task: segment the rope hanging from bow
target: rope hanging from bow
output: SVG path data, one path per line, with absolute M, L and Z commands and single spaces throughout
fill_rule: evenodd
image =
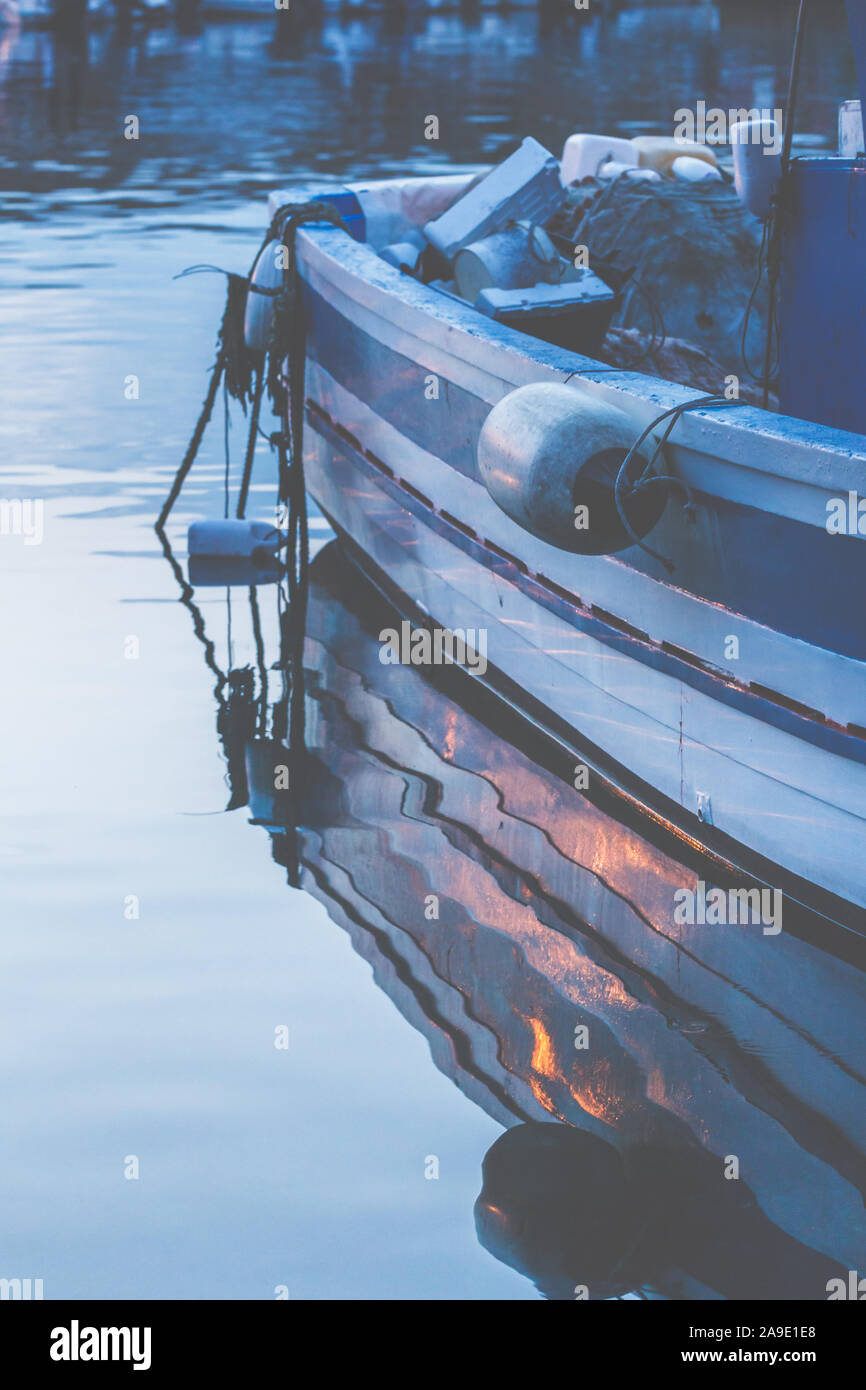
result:
M 277 548 L 285 546 L 290 599 L 304 593 L 308 556 L 308 533 L 303 454 L 305 397 L 306 335 L 303 290 L 296 245 L 298 228 L 309 223 L 325 223 L 349 232 L 345 222 L 330 203 L 319 201 L 282 205 L 275 214 L 246 278 L 227 273 L 227 299 L 217 339 L 217 350 L 206 397 L 182 461 L 155 526 L 161 533 L 195 460 L 211 417 L 221 379 L 228 393 L 245 408 L 250 404 L 250 422 L 236 514 L 242 520 L 246 510 L 263 396 L 266 391 L 281 427 L 268 437 L 278 456 L 278 511 L 288 517 L 288 532 Z M 242 325 L 249 292 L 273 296 L 274 306 L 270 338 L 264 353 L 247 348 Z M 252 284 L 254 269 L 269 245 L 276 241 L 282 260 L 282 285 L 271 291 Z M 190 267 L 183 275 L 218 267 Z

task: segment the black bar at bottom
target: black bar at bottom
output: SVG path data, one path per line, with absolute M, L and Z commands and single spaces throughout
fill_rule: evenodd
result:
M 225 1379 L 234 1372 L 298 1371 L 297 1352 L 303 1347 L 305 1363 L 318 1345 L 325 1353 L 323 1364 L 333 1373 L 340 1350 L 357 1365 L 361 1351 L 370 1366 L 373 1327 L 367 1322 L 360 1343 L 352 1332 L 351 1303 L 319 1304 L 275 1300 L 271 1302 L 172 1302 L 92 1301 L 10 1302 L 2 1311 L 4 1362 L 16 1366 L 19 1380 L 33 1372 L 48 1373 L 50 1379 L 81 1375 L 92 1378 L 102 1371 L 156 1381 L 188 1372 Z M 578 1337 L 571 1350 L 581 1360 L 581 1348 L 593 1348 L 593 1379 L 598 1385 L 606 1364 L 613 1379 L 630 1370 L 664 1373 L 679 1366 L 699 1375 L 707 1367 L 787 1369 L 790 1365 L 809 1368 L 823 1379 L 853 1361 L 863 1334 L 862 1314 L 838 1304 L 866 1301 L 866 1281 L 852 1271 L 848 1287 L 826 1302 L 779 1303 L 683 1302 L 614 1300 L 570 1307 L 556 1331 Z M 547 1324 L 551 1311 L 526 1308 L 520 1317 L 512 1304 L 497 1305 L 507 1316 L 501 1339 L 489 1338 L 490 1325 L 499 1322 L 496 1310 L 480 1303 L 415 1304 L 401 1303 L 396 1335 L 404 1346 L 408 1334 L 418 1352 L 430 1338 L 430 1351 L 443 1349 L 442 1333 L 487 1334 L 478 1350 L 488 1378 L 500 1355 L 506 1361 L 515 1341 Z M 458 1355 L 462 1379 L 469 1379 L 464 1335 Z

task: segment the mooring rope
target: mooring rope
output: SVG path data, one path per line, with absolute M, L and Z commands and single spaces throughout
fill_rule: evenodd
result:
M 288 532 L 285 542 L 290 598 L 300 601 L 305 592 L 309 545 L 303 453 L 305 403 L 306 333 L 302 284 L 296 246 L 297 229 L 307 223 L 325 223 L 348 232 L 347 224 L 330 203 L 319 201 L 285 204 L 276 211 L 246 278 L 227 272 L 227 299 L 218 336 L 217 352 L 205 401 L 181 464 L 155 525 L 161 533 L 196 457 L 213 410 L 221 378 L 228 393 L 243 405 L 251 404 L 250 422 L 236 515 L 243 520 L 248 499 L 262 401 L 266 390 L 281 427 L 268 438 L 278 455 L 278 506 L 288 508 Z M 274 298 L 274 313 L 269 343 L 264 353 L 247 348 L 243 328 L 247 296 L 251 290 Z M 281 289 L 268 290 L 251 284 L 260 257 L 274 240 L 285 250 Z M 181 274 L 221 270 L 213 266 L 194 266 Z
M 302 280 L 298 264 L 296 240 L 298 228 L 307 223 L 327 223 L 348 232 L 348 227 L 332 205 L 318 201 L 312 203 L 283 205 L 275 214 L 261 249 L 277 239 L 285 249 L 282 291 L 276 299 L 268 358 L 268 392 L 281 423 L 281 431 L 270 439 L 277 446 L 279 461 L 278 502 L 288 507 L 287 562 L 290 600 L 301 601 L 306 591 L 306 573 L 309 561 L 309 545 L 303 451 L 303 437 L 305 406 L 306 330 Z M 282 373 L 284 360 L 288 369 L 285 378 Z
M 255 369 L 255 383 L 252 402 L 250 427 L 248 435 L 244 466 L 237 504 L 236 515 L 238 519 L 244 519 L 252 473 L 255 448 L 259 431 L 258 427 L 265 379 L 264 363 L 257 365 Z
M 275 720 L 274 736 L 287 735 L 291 769 L 282 858 L 293 886 L 299 884 L 298 825 L 306 778 L 305 704 L 303 658 L 306 626 L 309 556 L 303 437 L 305 411 L 306 331 L 302 284 L 296 248 L 297 229 L 306 223 L 327 223 L 349 233 L 344 221 L 329 203 L 286 204 L 276 212 L 246 278 L 227 273 L 227 300 L 218 336 L 217 351 L 205 400 L 181 465 L 155 525 L 165 551 L 172 554 L 163 528 L 194 461 L 210 419 L 221 379 L 228 394 L 240 401 L 243 409 L 251 402 L 250 422 L 236 514 L 242 520 L 248 500 L 256 442 L 263 434 L 259 421 L 265 392 L 281 427 L 267 438 L 278 454 L 278 509 L 288 508 L 287 537 L 281 541 L 276 527 L 274 552 L 286 547 L 287 609 L 281 616 L 281 663 L 288 674 L 287 711 Z M 247 295 L 251 290 L 273 297 L 274 311 L 270 339 L 264 352 L 247 349 L 243 329 Z M 272 291 L 251 285 L 258 259 L 275 240 L 285 249 L 281 288 Z M 255 589 L 250 590 L 253 629 L 263 700 L 267 699 L 267 677 Z M 220 679 L 216 691 L 224 728 L 232 707 L 223 694 L 226 678 L 214 662 L 212 644 L 206 642 L 207 661 Z M 195 615 L 192 592 L 173 559 L 173 567 Z M 183 274 L 220 268 L 192 267 Z M 206 641 L 202 622 L 199 636 Z
M 749 404 L 738 398 L 731 399 L 720 395 L 711 394 L 684 402 L 664 411 L 648 425 L 628 451 L 618 470 L 614 486 L 614 500 L 621 523 L 632 542 L 646 553 L 660 562 L 671 575 L 675 569 L 674 563 L 644 543 L 634 530 L 626 512 L 626 500 L 634 497 L 641 491 L 660 484 L 679 487 L 686 495 L 686 508 L 693 514 L 695 505 L 692 491 L 685 480 L 670 474 L 658 474 L 653 471 L 657 460 L 668 441 L 674 427 L 683 414 L 696 409 L 710 409 Z M 651 456 L 633 481 L 629 475 L 632 462 L 647 437 L 666 420 L 669 421 Z
M 224 379 L 227 392 L 244 406 L 249 396 L 253 362 L 245 346 L 243 334 L 243 320 L 246 300 L 247 280 L 229 272 L 221 272 L 227 277 L 227 291 L 226 302 L 217 338 L 217 351 L 205 400 L 182 461 L 156 523 L 156 530 L 162 531 L 196 457 L 212 414 L 220 384 Z M 218 270 L 218 267 L 193 267 L 181 273 L 185 275 L 204 270 Z

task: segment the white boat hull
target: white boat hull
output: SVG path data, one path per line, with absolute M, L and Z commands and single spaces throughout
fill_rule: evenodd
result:
M 315 228 L 299 235 L 302 273 L 309 292 L 307 483 L 318 504 L 373 568 L 445 629 L 486 628 L 490 668 L 600 761 L 627 773 L 641 798 L 680 809 L 687 832 L 726 841 L 860 909 L 866 908 L 866 874 L 862 854 L 866 824 L 866 631 L 856 613 L 848 629 L 827 605 L 834 575 L 812 574 L 813 603 L 788 600 L 796 581 L 767 564 L 765 590 L 745 612 L 739 570 L 748 558 L 726 556 L 725 542 L 742 546 L 766 523 L 768 547 L 793 540 L 811 555 L 787 555 L 791 568 L 839 555 L 841 576 L 864 566 L 862 542 L 827 535 L 827 500 L 851 492 L 866 474 L 866 439 L 747 408 L 682 416 L 670 452 L 673 468 L 707 501 L 691 531 L 671 504 L 652 541 L 679 562 L 673 581 L 636 549 L 611 557 L 565 553 L 527 533 L 498 508 L 473 472 L 475 444 L 485 413 L 509 391 L 533 381 L 568 380 L 629 412 L 637 432 L 663 410 L 693 396 L 685 388 L 601 365 L 492 324 L 385 265 L 371 248 L 334 229 Z M 455 196 L 460 179 L 355 189 L 373 243 L 398 237 L 408 201 L 420 221 Z M 835 621 L 839 639 L 813 640 Z M 274 196 L 274 207 L 291 200 L 292 190 Z M 432 400 L 424 386 L 433 379 L 439 394 Z

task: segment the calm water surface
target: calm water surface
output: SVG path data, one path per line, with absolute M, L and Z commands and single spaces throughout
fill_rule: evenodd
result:
M 828 1024 L 829 1007 L 797 1031 L 731 981 L 716 996 L 685 988 L 676 1009 L 579 930 L 610 892 L 652 922 L 652 884 L 679 871 L 613 825 L 583 822 L 542 871 L 534 839 L 555 833 L 542 814 L 554 783 L 539 781 L 528 810 L 502 830 L 483 799 L 497 762 L 513 805 L 538 774 L 451 701 L 408 682 L 395 709 L 378 697 L 359 621 L 342 608 L 344 576 L 325 551 L 305 655 L 319 713 L 309 733 L 324 808 L 292 849 L 272 827 L 251 828 L 249 808 L 225 809 L 237 787 L 202 645 L 151 527 L 202 400 L 224 290 L 221 276 L 172 277 L 192 263 L 245 271 L 261 231 L 266 192 L 296 176 L 354 177 L 488 162 L 530 133 L 557 150 L 570 130 L 666 131 L 679 104 L 778 105 L 785 87 L 791 7 L 724 5 L 639 11 L 545 28 L 533 13 L 421 19 L 390 29 L 379 20 L 309 22 L 279 30 L 272 18 L 121 34 L 109 24 L 80 44 L 30 30 L 0 30 L 0 260 L 2 496 L 45 499 L 44 543 L 2 538 L 2 822 L 0 1276 L 42 1278 L 49 1297 L 271 1298 L 281 1284 L 296 1298 L 526 1299 L 561 1292 L 572 1270 L 549 1254 L 541 1218 L 536 1251 L 516 1256 L 489 1213 L 508 1203 L 508 1181 L 493 1174 L 479 1241 L 472 1215 L 485 1154 L 507 1125 L 545 1146 L 539 1120 L 578 1120 L 600 1136 L 620 1130 L 637 1153 L 633 1191 L 648 1181 L 653 1144 L 701 1133 L 715 1154 L 732 1130 L 743 1143 L 761 1212 L 720 1216 L 745 1223 L 738 1263 L 717 1280 L 719 1222 L 710 1222 L 701 1247 L 637 1260 L 608 1292 L 655 1284 L 669 1296 L 732 1296 L 745 1247 L 816 1288 L 829 1262 L 857 1259 L 858 1136 L 813 1114 L 804 1071 L 848 1113 L 854 1064 L 842 1035 L 807 1057 L 796 1049 Z M 817 144 L 833 136 L 836 102 L 853 91 L 853 72 L 830 6 L 806 65 L 799 129 Z M 257 661 L 246 594 L 204 589 L 194 595 L 223 673 Z M 189 519 L 222 513 L 223 458 L 219 415 L 171 524 L 180 557 Z M 792 947 L 780 972 L 789 985 L 815 978 L 852 1009 L 856 981 Z M 604 1032 L 603 1073 L 574 1080 L 569 1045 L 580 1009 Z M 476 947 L 447 912 L 438 935 L 411 915 L 428 891 L 465 906 Z M 265 446 L 258 459 L 255 504 L 269 516 L 275 470 Z M 277 658 L 273 591 L 262 598 L 268 663 Z M 441 116 L 439 145 L 423 141 L 424 115 Z M 340 795 L 321 792 L 327 766 L 339 770 Z M 139 116 L 140 140 L 122 139 L 126 115 Z M 422 774 L 424 749 L 447 751 Z M 280 1025 L 289 1028 L 288 1050 L 273 1046 Z M 292 854 L 303 888 L 286 883 Z M 595 877 L 569 881 L 578 861 Z

